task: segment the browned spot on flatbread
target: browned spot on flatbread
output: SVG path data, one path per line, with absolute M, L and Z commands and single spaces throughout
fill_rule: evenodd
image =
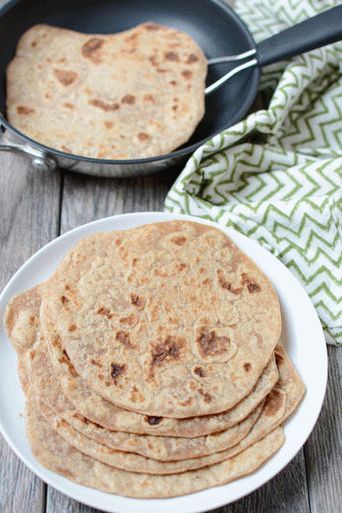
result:
M 30 316 L 29 320 L 29 324 L 32 326 L 36 325 L 38 322 L 38 321 L 37 317 L 33 316 Z
M 161 343 L 154 346 L 152 354 L 152 366 L 161 365 L 165 359 L 171 360 L 175 360 L 179 358 L 181 350 L 181 346 L 183 345 L 183 340 L 179 338 L 170 335 L 166 337 L 165 341 Z
M 205 402 L 210 403 L 212 401 L 212 397 L 209 393 L 202 391 L 204 390 L 200 388 L 199 390 L 198 388 L 198 393 L 202 396 L 203 396 Z
M 177 52 L 171 51 L 169 51 L 164 54 L 166 60 L 174 62 L 179 62 L 179 56 Z
M 79 420 L 83 423 L 87 425 L 91 425 L 95 426 L 100 429 L 104 429 L 104 427 L 97 423 L 85 417 L 78 413 L 74 413 L 76 414 L 73 414 L 73 417 Z
M 131 344 L 129 333 L 123 330 L 119 330 L 121 331 L 117 331 L 116 335 L 116 339 L 126 347 L 128 348 L 132 348 L 132 342 Z
M 90 360 L 92 364 L 96 366 L 101 368 L 103 367 L 101 363 L 97 360 L 93 358 Z
M 245 371 L 248 372 L 250 371 L 252 367 L 250 363 L 248 362 L 246 362 L 243 367 L 244 367 Z
M 33 48 L 37 46 L 37 41 L 32 41 L 31 46 Z
M 84 44 L 83 45 L 81 50 L 83 57 L 84 57 L 91 60 L 93 63 L 97 64 L 101 62 L 100 55 L 100 51 L 105 41 L 97 37 L 94 37 L 90 39 Z
M 279 352 L 275 351 L 275 358 L 277 367 L 279 367 L 283 365 L 284 363 L 284 359 L 283 357 Z
M 119 322 L 122 324 L 125 324 L 129 326 L 133 326 L 134 325 L 136 321 L 136 317 L 133 314 L 129 315 L 130 316 L 120 318 Z
M 214 330 L 209 331 L 206 327 L 201 327 L 199 335 L 196 340 L 200 352 L 203 357 L 212 356 L 222 354 L 228 350 L 230 343 L 230 338 L 226 336 L 218 336 Z
M 97 314 L 103 316 L 104 316 L 109 319 L 110 319 L 114 316 L 113 315 L 110 310 L 110 309 L 104 307 L 100 307 L 97 311 Z
M 171 80 L 170 83 L 170 85 L 175 86 L 177 85 L 177 82 L 175 80 Z
M 182 401 L 180 401 L 180 404 L 183 406 L 187 406 L 191 405 L 193 401 L 191 397 L 188 397 L 186 400 Z
M 231 283 L 226 280 L 225 279 L 222 270 L 218 269 L 217 272 L 219 285 L 224 289 L 228 290 L 229 291 L 235 295 L 239 295 L 242 291 L 242 287 L 233 287 Z
M 60 298 L 61 303 L 64 305 L 68 303 L 69 301 L 69 299 L 65 296 L 63 294 Z
M 151 103 L 155 103 L 155 99 L 153 95 L 151 94 L 145 94 L 143 98 L 144 100 L 145 101 Z
M 71 324 L 68 329 L 69 332 L 72 332 L 76 330 L 77 328 L 78 327 L 74 324 Z
M 57 467 L 56 470 L 58 473 L 62 475 L 71 480 L 75 480 L 76 477 L 75 474 L 66 468 L 62 467 Z
M 150 425 L 158 425 L 162 421 L 162 417 L 152 416 L 145 416 L 145 421 Z
M 33 360 L 35 358 L 36 354 L 36 350 L 31 350 L 30 353 L 30 359 Z
M 194 369 L 194 373 L 200 377 L 205 377 L 206 375 L 205 370 L 200 366 L 196 366 Z
M 274 416 L 279 410 L 282 406 L 283 402 L 283 396 L 280 391 L 275 388 L 270 392 L 266 398 L 265 405 L 264 403 L 263 413 L 267 416 Z
M 133 95 L 128 95 L 130 94 L 126 95 L 121 99 L 122 104 L 133 105 L 135 104 L 136 100 L 135 96 Z
M 177 111 L 178 109 L 178 105 L 173 105 L 172 108 L 173 111 Z
M 64 152 L 68 153 L 72 153 L 71 149 L 68 147 L 64 145 L 62 145 L 61 148 Z
M 158 64 L 158 59 L 156 55 L 153 55 L 149 57 L 149 60 L 153 66 L 157 66 Z
M 131 304 L 132 304 L 138 308 L 140 310 L 142 310 L 145 306 L 146 301 L 145 301 L 144 297 L 137 295 L 139 294 L 131 293 L 130 298 L 131 296 Z
M 113 379 L 114 379 L 114 383 L 116 384 L 116 378 L 124 372 L 126 366 L 125 365 L 121 365 L 113 362 L 110 367 L 110 374 Z
M 65 108 L 72 109 L 74 109 L 74 105 L 68 102 L 66 102 L 63 104 Z
M 179 246 L 180 246 L 184 245 L 186 241 L 186 237 L 184 236 L 179 236 L 175 237 L 171 239 L 173 243 Z
M 184 70 L 182 71 L 182 75 L 186 80 L 190 80 L 192 78 L 193 74 L 194 73 L 190 70 Z
M 145 29 L 148 30 L 153 31 L 160 30 L 162 27 L 160 25 L 153 23 L 147 23 L 145 24 L 144 25 Z
M 252 280 L 246 273 L 242 273 L 241 278 L 243 286 L 244 285 L 246 285 L 249 293 L 253 293 L 260 292 L 261 288 L 259 284 Z
M 199 58 L 195 55 L 197 54 L 191 53 L 191 55 L 190 53 L 186 62 L 187 64 L 191 64 L 197 62 L 198 62 Z
M 188 265 L 185 263 L 179 262 L 181 263 L 177 263 L 176 266 L 179 271 L 185 271 L 183 270 L 187 269 Z
M 140 36 L 136 33 L 135 33 L 131 34 L 132 35 L 126 37 L 125 40 L 127 42 L 132 42 L 136 41 L 136 39 Z
M 54 69 L 54 75 L 56 78 L 62 85 L 67 86 L 71 85 L 73 83 L 77 80 L 78 76 L 76 72 L 69 70 L 58 69 Z
M 105 121 L 104 124 L 107 129 L 109 129 L 113 128 L 114 125 L 113 122 L 107 121 Z
M 31 108 L 26 106 L 21 105 L 17 107 L 17 113 L 21 115 L 27 115 L 31 114 L 35 112 L 35 110 Z
M 59 359 L 59 363 L 67 365 L 69 373 L 74 377 L 75 377 L 78 375 L 76 370 L 72 364 L 69 358 L 68 354 L 65 349 L 62 348 L 59 337 L 58 338 L 58 343 L 55 345 L 58 345 L 63 354 Z M 56 340 L 55 338 L 55 342 L 57 342 Z
M 159 73 L 165 73 L 169 71 L 168 69 L 164 68 L 158 68 L 155 70 Z
M 141 132 L 139 133 L 138 134 L 138 139 L 142 142 L 148 141 L 150 138 L 149 134 L 148 134 L 145 132 Z
M 132 390 L 131 388 L 130 400 L 135 403 L 138 402 L 142 402 L 144 401 L 144 397 L 136 386 L 137 385 L 133 385 Z
M 93 106 L 101 109 L 107 112 L 119 110 L 120 106 L 117 102 L 112 103 L 108 103 L 102 100 L 98 99 L 90 99 L 89 102 L 89 104 Z

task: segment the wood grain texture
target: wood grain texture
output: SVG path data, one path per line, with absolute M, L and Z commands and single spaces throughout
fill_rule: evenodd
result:
M 101 513 L 100 510 L 94 509 L 87 506 L 67 497 L 56 490 L 48 486 L 48 491 L 46 505 L 46 513 L 57 513 L 59 512 L 64 513 Z
M 1 249 L 0 268 L 0 284 L 1 290 L 12 275 L 25 261 L 33 253 L 57 235 L 59 208 L 60 181 L 58 172 L 54 174 L 45 174 L 34 171 L 26 158 L 5 153 L 0 153 L 0 245 Z M 0 513 L 17 513 L 26 512 L 43 513 L 45 506 L 45 485 L 28 470 L 12 452 L 0 436 Z
M 230 505 L 217 509 L 211 513 L 310 513 L 310 507 L 308 498 L 307 487 L 305 476 L 305 464 L 302 449 L 299 454 L 291 461 L 283 471 L 265 485 L 246 497 Z
M 342 348 L 328 347 L 329 359 L 329 371 L 327 392 L 319 420 L 305 447 L 305 455 L 307 471 L 310 504 L 312 513 L 337 513 L 342 511 Z
M 68 173 L 65 178 L 62 202 L 61 229 L 62 233 L 87 222 L 100 218 L 116 214 L 142 211 L 161 210 L 165 196 L 178 175 L 172 172 L 144 178 L 132 179 L 105 179 L 89 177 Z

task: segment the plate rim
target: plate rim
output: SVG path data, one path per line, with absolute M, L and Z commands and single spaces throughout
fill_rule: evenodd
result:
M 323 330 L 316 311 L 305 289 L 296 277 L 281 261 L 255 240 L 248 237 L 234 229 L 220 224 L 203 217 L 158 211 L 145 211 L 117 214 L 104 217 L 80 225 L 54 238 L 35 252 L 16 270 L 2 290 L 0 296 L 0 310 L 6 305 L 7 300 L 6 296 L 13 285 L 20 278 L 20 274 L 40 255 L 56 244 L 60 244 L 65 239 L 80 231 L 80 238 L 85 237 L 88 228 L 92 228 L 105 223 L 118 221 L 122 218 L 132 218 L 136 226 L 170 220 L 185 220 L 202 223 L 219 229 L 228 235 L 232 234 L 249 244 L 256 245 L 274 259 L 297 284 L 305 295 L 314 316 L 319 323 L 322 342 L 321 364 L 323 381 L 319 401 L 315 403 L 315 413 L 312 417 L 310 428 L 296 445 L 295 449 L 286 454 L 281 463 L 267 475 L 251 486 L 230 498 L 225 496 L 224 488 L 230 484 L 218 486 L 189 494 L 163 499 L 140 499 L 103 492 L 97 489 L 78 484 L 47 469 L 36 460 L 31 451 L 32 462 L 20 450 L 3 425 L 0 413 L 0 433 L 18 458 L 37 476 L 43 481 L 68 497 L 91 507 L 99 508 L 110 513 L 137 513 L 142 510 L 147 511 L 147 508 L 141 506 L 158 506 L 159 513 L 168 513 L 184 499 L 188 499 L 197 495 L 208 493 L 212 490 L 222 488 L 222 493 L 216 501 L 209 497 L 205 507 L 203 498 L 203 507 L 195 506 L 183 508 L 181 513 L 199 513 L 230 504 L 250 494 L 272 479 L 283 470 L 302 448 L 315 426 L 321 411 L 326 392 L 328 372 L 328 354 Z M 109 508 L 96 501 L 96 494 L 103 494 L 114 499 L 113 505 Z M 92 500 L 81 497 L 85 489 L 95 495 Z M 132 502 L 130 508 L 116 503 L 116 499 Z M 254 475 L 258 470 L 235 481 L 237 482 Z M 261 466 L 266 468 L 273 457 Z M 80 489 L 68 490 L 69 485 Z M 156 220 L 145 220 L 147 216 Z M 234 241 L 239 247 L 239 242 Z

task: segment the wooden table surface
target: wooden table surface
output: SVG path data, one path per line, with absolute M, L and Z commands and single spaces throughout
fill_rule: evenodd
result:
M 141 179 L 99 179 L 68 173 L 60 170 L 53 172 L 34 171 L 26 157 L 0 152 L 0 246 L 1 250 L 0 267 L 0 288 L 4 286 L 12 275 L 25 261 L 29 256 L 58 235 L 82 224 L 106 216 L 121 213 L 163 209 L 164 198 L 176 176 L 175 172 Z M 304 447 L 287 467 L 276 477 L 260 489 L 240 501 L 215 511 L 222 513 L 335 513 L 342 511 L 342 362 L 342 350 L 329 346 L 329 378 L 326 398 L 318 423 Z M 42 482 L 29 471 L 12 452 L 0 435 L 0 513 L 100 513 L 95 510 L 68 498 Z M 306 364 L 310 365 L 309 353 Z

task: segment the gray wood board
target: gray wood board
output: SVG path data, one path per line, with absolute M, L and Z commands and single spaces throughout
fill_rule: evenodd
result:
M 58 232 L 60 181 L 59 173 L 51 174 L 45 174 L 34 171 L 26 158 L 2 153 L 0 157 L 0 216 L 1 220 L 0 235 L 1 256 L 0 261 L 0 285 L 2 289 L 14 272 L 36 251 L 50 240 L 57 236 Z M 34 512 L 39 513 L 45 511 L 45 491 L 43 483 L 30 472 L 11 451 L 5 442 L 0 436 L 0 513 Z

